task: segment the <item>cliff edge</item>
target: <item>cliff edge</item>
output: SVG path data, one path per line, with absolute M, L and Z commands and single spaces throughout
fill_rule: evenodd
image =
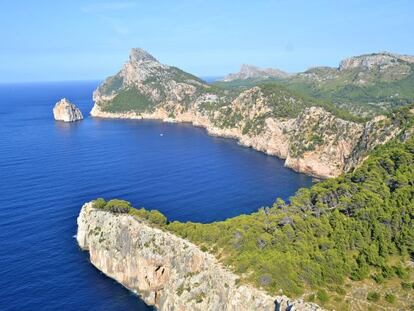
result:
M 77 220 L 78 225 L 77 240 L 80 247 L 84 250 L 89 251 L 91 263 L 98 269 L 124 286 L 139 295 L 147 304 L 156 306 L 160 310 L 232 310 L 237 311 L 264 310 L 322 310 L 317 305 L 299 300 L 290 301 L 286 296 L 272 297 L 260 290 L 247 285 L 238 285 L 238 277 L 218 262 L 214 256 L 202 251 L 195 245 L 173 234 L 154 227 L 144 221 L 125 213 L 114 213 L 97 209 L 89 202 L 84 205 Z

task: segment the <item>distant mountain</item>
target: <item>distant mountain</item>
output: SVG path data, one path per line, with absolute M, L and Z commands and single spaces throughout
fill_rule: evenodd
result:
M 261 79 L 278 78 L 283 79 L 287 78 L 292 75 L 279 69 L 271 68 L 262 68 L 256 67 L 251 65 L 243 64 L 240 69 L 239 73 L 232 73 L 224 77 L 221 81 L 228 82 L 236 80 L 251 79 Z
M 253 66 L 243 65 L 239 73 L 230 74 L 220 81 L 215 82 L 216 85 L 227 88 L 240 89 L 252 87 L 261 83 L 279 83 L 292 91 L 330 102 L 338 107 L 346 110 L 355 115 L 367 118 L 386 113 L 397 107 L 414 103 L 414 56 L 403 55 L 387 52 L 380 52 L 347 58 L 341 61 L 338 67 L 314 67 L 300 73 L 289 74 L 277 69 L 261 69 Z
M 290 89 L 302 92 L 314 97 L 329 100 L 338 106 L 346 109 L 358 115 L 363 115 L 370 116 L 385 113 L 395 107 L 409 104 L 414 102 L 414 57 L 386 52 L 381 52 L 353 57 L 342 60 L 338 68 L 326 67 L 315 67 L 294 76 L 286 80 L 285 83 Z

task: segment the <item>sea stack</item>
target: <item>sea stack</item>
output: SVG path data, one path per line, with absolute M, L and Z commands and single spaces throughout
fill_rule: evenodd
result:
M 83 116 L 81 112 L 77 106 L 70 102 L 65 98 L 64 98 L 57 102 L 54 108 L 53 109 L 54 119 L 59 121 L 70 122 L 78 121 L 83 119 Z

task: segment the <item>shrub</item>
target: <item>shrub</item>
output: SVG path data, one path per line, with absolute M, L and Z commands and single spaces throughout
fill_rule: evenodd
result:
M 315 300 L 315 294 L 311 294 L 307 297 L 307 301 L 312 302 L 316 301 Z
M 106 203 L 105 210 L 115 213 L 128 213 L 131 207 L 130 203 L 128 201 L 116 199 L 112 199 L 114 200 L 111 200 Z
M 160 225 L 164 225 L 167 223 L 167 219 L 163 214 L 156 210 L 151 210 L 149 213 L 148 220 L 152 223 Z
M 407 279 L 409 275 L 409 273 L 408 269 L 400 266 L 395 266 L 397 267 L 393 267 L 394 271 L 394 272 L 399 278 L 403 279 Z
M 390 293 L 388 293 L 385 295 L 385 299 L 388 303 L 392 304 L 395 303 L 396 299 L 396 296 Z
M 317 297 L 319 301 L 323 302 L 327 302 L 329 301 L 329 297 L 327 292 L 324 290 L 322 289 L 317 292 Z
M 379 284 L 380 284 L 384 282 L 384 276 L 382 274 L 378 273 L 376 274 L 375 274 L 371 276 L 374 281 Z
M 367 300 L 371 301 L 376 302 L 380 299 L 380 294 L 376 292 L 369 292 L 367 296 Z
M 106 201 L 102 198 L 99 198 L 97 199 L 93 201 L 92 200 L 92 204 L 93 208 L 102 209 L 104 209 L 106 205 Z
M 163 214 L 158 211 L 154 210 L 149 211 L 143 208 L 139 209 L 132 208 L 129 210 L 129 214 L 130 214 L 144 220 L 146 220 L 154 224 L 160 225 L 164 225 L 168 223 L 167 219 Z

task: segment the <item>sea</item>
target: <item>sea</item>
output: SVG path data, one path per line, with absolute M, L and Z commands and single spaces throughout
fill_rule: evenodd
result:
M 83 203 L 99 197 L 129 200 L 133 206 L 159 210 L 171 220 L 207 223 L 257 211 L 260 207 L 271 205 L 278 196 L 286 200 L 302 187 L 310 187 L 312 178 L 284 167 L 282 160 L 238 145 L 235 140 L 209 136 L 204 129 L 187 124 L 176 124 L 145 120 L 114 120 L 90 118 L 89 113 L 93 105 L 92 93 L 101 81 L 0 84 L 0 310 L 152 310 L 137 296 L 100 272 L 89 261 L 88 253 L 80 250 L 76 241 L 76 220 Z M 58 122 L 53 119 L 52 109 L 56 102 L 64 96 L 80 107 L 85 119 L 79 122 L 69 123 Z

